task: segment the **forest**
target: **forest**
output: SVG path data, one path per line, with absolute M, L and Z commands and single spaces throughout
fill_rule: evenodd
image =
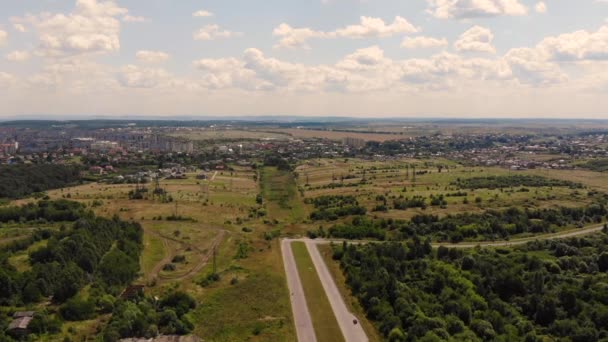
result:
M 309 204 L 313 204 L 316 210 L 311 213 L 310 216 L 311 220 L 316 221 L 321 220 L 334 221 L 341 217 L 353 215 L 365 215 L 367 211 L 365 207 L 360 206 L 358 202 L 354 196 L 347 196 L 337 195 L 335 196 L 322 196 L 312 199 L 305 199 L 305 203 Z
M 513 235 L 527 233 L 549 233 L 561 228 L 570 227 L 582 227 L 586 224 L 593 223 L 601 223 L 608 211 L 602 203 L 594 203 L 584 207 L 574 208 L 567 207 L 532 209 L 523 209 L 512 207 L 505 210 L 489 210 L 483 213 L 468 213 L 450 214 L 440 218 L 438 215 L 422 214 L 414 216 L 411 220 L 385 219 L 374 219 L 366 217 L 355 217 L 349 222 L 334 225 L 328 229 L 328 235 L 337 238 L 355 239 L 372 238 L 381 239 L 403 240 L 418 236 L 427 236 L 436 241 L 443 241 L 460 242 L 464 240 L 486 240 L 507 239 Z
M 40 164 L 42 165 L 4 165 L 0 166 L 0 198 L 5 198 L 14 199 L 26 197 L 32 194 L 42 192 L 47 190 L 60 188 L 77 183 L 81 180 L 79 167 L 72 165 Z
M 18 242 L 0 248 L 0 305 L 4 307 L 21 307 L 25 305 L 39 304 L 48 301 L 59 308 L 59 315 L 48 315 L 43 312 L 36 316 L 33 331 L 38 333 L 49 332 L 48 326 L 57 327 L 61 320 L 75 321 L 88 319 L 99 313 L 111 310 L 110 305 L 127 285 L 137 277 L 139 270 L 139 259 L 143 246 L 143 232 L 139 224 L 121 221 L 116 217 L 109 219 L 97 217 L 78 203 L 64 200 L 56 201 L 41 201 L 17 207 L 0 207 L 0 222 L 28 221 L 35 222 L 61 222 L 61 230 L 45 230 L 22 242 Z M 29 252 L 28 259 L 30 267 L 21 273 L 9 261 L 11 255 L 18 250 L 25 250 L 31 244 L 46 239 L 46 244 Z M 87 298 L 82 297 L 81 290 L 89 286 Z M 5 326 L 0 326 L 0 331 L 4 331 Z M 0 325 L 6 322 L 0 319 Z M 41 330 L 36 329 L 38 323 Z
M 605 232 L 592 237 L 550 241 L 538 241 L 513 249 L 483 249 L 463 250 L 443 248 L 433 250 L 429 242 L 415 238 L 405 245 L 397 242 L 365 245 L 333 245 L 334 259 L 339 261 L 348 285 L 363 307 L 368 317 L 388 341 L 558 341 L 590 342 L 608 339 L 608 236 Z

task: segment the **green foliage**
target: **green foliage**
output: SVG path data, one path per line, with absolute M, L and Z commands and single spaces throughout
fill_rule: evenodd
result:
M 334 246 L 334 258 L 339 260 L 348 284 L 370 318 L 389 341 L 536 341 L 536 336 L 546 336 L 547 340 L 596 341 L 608 335 L 608 275 L 598 269 L 608 241 L 608 236 L 603 234 L 593 237 L 553 241 L 535 242 L 513 249 L 483 249 L 471 250 L 443 249 L 433 253 L 427 243 L 416 239 L 406 246 L 396 243 Z
M 79 321 L 86 320 L 92 318 L 95 313 L 95 305 L 92 301 L 83 299 L 77 296 L 70 299 L 65 303 L 61 306 L 59 311 L 61 315 L 65 320 L 70 321 Z
M 310 214 L 310 218 L 313 220 L 324 220 L 333 221 L 339 219 L 337 218 L 353 215 L 365 215 L 366 211 L 365 207 L 360 206 L 358 202 L 354 196 L 348 196 L 337 195 L 333 196 L 322 196 L 312 199 L 306 199 L 305 203 L 314 205 L 317 210 Z
M 523 186 L 528 187 L 559 187 L 582 188 L 582 184 L 569 181 L 560 180 L 531 175 L 510 175 L 506 176 L 497 176 L 477 177 L 460 179 L 452 184 L 464 189 L 481 189 L 485 188 L 490 189 L 497 189 L 513 187 L 519 187 Z
M 119 292 L 121 288 L 135 278 L 139 269 L 139 258 L 142 248 L 143 233 L 139 224 L 123 222 L 116 218 L 111 220 L 95 217 L 91 212 L 85 212 L 80 204 L 63 200 L 58 201 L 45 201 L 20 207 L 8 207 L 0 209 L 0 218 L 5 219 L 14 215 L 23 215 L 26 220 L 75 220 L 71 229 L 48 235 L 49 239 L 47 245 L 34 251 L 29 254 L 29 262 L 32 266 L 31 270 L 22 273 L 18 272 L 4 259 L 0 258 L 0 304 L 14 304 L 38 302 L 44 297 L 52 296 L 53 302 L 62 303 L 77 294 L 80 289 L 91 282 L 96 286 L 111 292 Z
M 51 189 L 57 189 L 76 183 L 80 180 L 80 170 L 77 166 L 71 165 L 42 164 L 44 165 L 8 165 L 0 166 L 0 198 L 13 198 L 11 199 L 21 198 Z
M 191 332 L 194 327 L 186 315 L 197 306 L 194 298 L 183 292 L 175 291 L 164 295 L 158 302 L 153 298 L 145 297 L 133 302 L 129 301 L 120 301 L 116 303 L 110 323 L 105 328 L 102 333 L 103 341 L 117 341 L 122 338 L 137 337 L 154 338 L 160 334 L 169 335 L 185 335 Z

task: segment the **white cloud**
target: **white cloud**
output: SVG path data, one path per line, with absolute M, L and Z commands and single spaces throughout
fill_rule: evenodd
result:
M 497 53 L 494 47 L 492 44 L 494 37 L 493 33 L 489 29 L 479 26 L 475 26 L 464 32 L 454 44 L 455 49 L 460 52 L 474 52 Z
M 397 16 L 391 24 L 386 24 L 382 19 L 362 16 L 360 19 L 360 24 L 347 26 L 346 28 L 336 30 L 334 33 L 337 37 L 358 38 L 381 37 L 386 37 L 398 34 L 404 34 L 418 32 L 419 30 L 405 19 L 401 17 Z
M 547 6 L 545 2 L 541 1 L 542 2 L 538 2 L 535 6 L 535 11 L 538 13 L 546 13 L 547 11 Z
M 130 88 L 154 88 L 171 85 L 171 74 L 163 69 L 144 68 L 133 65 L 128 65 L 122 68 L 118 76 L 118 80 L 122 86 Z
M 141 16 L 136 16 L 126 15 L 122 17 L 122 21 L 124 22 L 131 23 L 139 23 L 146 22 L 147 20 L 147 19 Z
M 555 37 L 546 37 L 536 48 L 544 50 L 550 55 L 552 59 L 559 60 L 608 60 L 608 25 L 604 25 L 595 32 L 590 32 L 582 30 L 560 35 Z
M 211 12 L 204 10 L 200 10 L 195 12 L 191 15 L 194 17 L 211 17 L 215 15 Z
M 30 53 L 27 51 L 14 51 L 6 55 L 6 59 L 13 62 L 22 62 L 27 61 L 30 57 Z
M 0 89 L 4 88 L 8 88 L 13 85 L 16 81 L 16 79 L 13 75 L 3 72 L 0 71 Z
M 409 49 L 423 49 L 434 48 L 447 47 L 448 43 L 447 39 L 443 38 L 438 38 L 422 36 L 416 37 L 407 37 L 401 42 L 401 47 Z
M 285 23 L 283 23 L 276 27 L 272 34 L 281 38 L 277 46 L 277 47 L 298 48 L 309 48 L 307 41 L 312 38 L 327 38 L 327 33 L 320 31 L 316 31 L 309 28 L 293 28 Z
M 547 84 L 567 81 L 567 76 L 562 72 L 557 64 L 548 61 L 548 55 L 543 51 L 539 49 L 529 48 L 516 48 L 509 51 L 504 58 L 510 66 L 514 74 L 520 82 L 534 84 Z
M 4 45 L 6 42 L 8 37 L 8 33 L 6 31 L 0 30 L 0 45 Z
M 171 57 L 167 53 L 159 51 L 140 50 L 136 53 L 136 57 L 139 61 L 147 63 L 161 63 L 166 61 Z
M 202 40 L 206 41 L 213 40 L 220 38 L 228 38 L 237 37 L 243 34 L 239 32 L 235 32 L 227 30 L 221 28 L 215 24 L 210 24 L 212 25 L 207 25 L 202 28 L 193 34 L 193 38 L 196 40 Z
M 21 33 L 23 33 L 27 31 L 24 25 L 20 24 L 14 24 L 13 27 L 15 30 Z
M 346 69 L 351 70 L 367 70 L 375 68 L 379 66 L 388 64 L 390 62 L 384 55 L 384 51 L 377 46 L 372 46 L 370 47 L 356 50 L 355 52 L 347 56 L 341 61 L 337 65 L 338 68 Z
M 115 2 L 111 0 L 104 1 L 90 0 L 77 0 L 75 9 L 70 14 L 58 14 L 44 13 L 37 15 L 28 15 L 22 18 L 13 18 L 14 23 L 34 28 L 38 32 L 39 44 L 38 54 L 48 56 L 61 56 L 91 53 L 102 53 L 115 52 L 120 49 L 120 21 L 116 18 L 127 15 L 128 10 L 117 6 Z
M 517 16 L 526 15 L 528 10 L 526 6 L 522 4 L 519 0 L 427 0 L 429 4 L 428 12 L 437 18 L 446 19 L 454 18 L 459 19 L 481 17 L 504 16 Z
M 354 39 L 373 38 L 379 38 L 392 36 L 400 34 L 417 33 L 420 29 L 411 24 L 404 18 L 397 16 L 392 23 L 386 23 L 383 19 L 371 17 L 361 16 L 359 25 L 351 25 L 332 31 L 319 31 L 309 28 L 294 28 L 284 22 L 274 29 L 273 35 L 281 38 L 277 47 L 298 48 L 309 48 L 307 41 L 314 38 L 321 39 L 344 38 Z

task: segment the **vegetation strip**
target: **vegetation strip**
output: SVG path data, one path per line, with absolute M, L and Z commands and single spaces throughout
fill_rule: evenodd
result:
M 318 342 L 324 342 L 345 341 L 333 311 L 315 268 L 306 246 L 304 242 L 292 242 L 292 248 L 298 271 L 312 319 Z

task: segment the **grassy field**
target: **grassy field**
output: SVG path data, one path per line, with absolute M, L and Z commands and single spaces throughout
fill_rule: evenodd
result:
M 325 291 L 322 285 L 306 246 L 303 242 L 292 242 L 292 249 L 306 298 L 307 303 L 315 330 L 316 337 L 319 342 L 331 342 L 344 341 L 341 331 L 330 304 Z
M 346 279 L 340 268 L 339 263 L 332 259 L 333 252 L 331 245 L 316 245 L 327 266 L 349 310 L 356 315 L 365 332 L 368 337 L 370 342 L 379 342 L 384 341 L 376 328 L 367 318 L 363 308 L 357 299 L 353 296 L 351 291 L 346 283 Z
M 568 187 L 535 187 L 531 188 L 517 187 L 502 189 L 462 189 L 455 184 L 458 180 L 476 177 L 503 176 L 522 174 L 536 174 L 546 177 L 579 182 L 591 187 L 608 190 L 608 175 L 581 171 L 553 171 L 548 173 L 544 171 L 513 172 L 506 169 L 486 167 L 466 167 L 441 159 L 423 161 L 417 160 L 406 160 L 381 162 L 353 159 L 327 159 L 306 162 L 295 170 L 301 176 L 297 179 L 299 188 L 304 189 L 304 198 L 314 198 L 326 195 L 350 195 L 355 197 L 359 203 L 367 209 L 368 215 L 380 218 L 407 219 L 420 214 L 432 214 L 442 217 L 450 214 L 482 212 L 489 209 L 501 210 L 514 206 L 525 208 L 579 207 L 592 202 L 585 189 L 572 189 Z M 394 199 L 415 196 L 426 198 L 427 207 L 398 210 L 391 208 Z M 430 206 L 430 195 L 437 196 L 443 195 L 447 205 L 443 206 Z M 374 208 L 383 203 L 377 196 L 385 197 L 390 210 L 374 212 Z M 466 196 L 449 196 L 456 192 L 466 192 Z M 413 166 L 419 174 L 413 179 Z M 438 165 L 447 166 L 439 173 Z M 309 211 L 313 210 L 312 206 L 308 206 Z
M 274 167 L 264 167 L 261 172 L 262 195 L 266 202 L 267 209 L 272 218 L 277 220 L 282 223 L 291 224 L 296 224 L 301 222 L 306 219 L 307 214 L 300 198 L 293 173 L 286 171 L 281 171 Z
M 180 288 L 193 295 L 199 304 L 191 318 L 196 327 L 195 334 L 209 341 L 229 341 L 240 340 L 263 341 L 293 341 L 295 334 L 292 321 L 288 292 L 277 240 L 267 241 L 263 234 L 277 229 L 276 225 L 265 223 L 266 217 L 250 216 L 251 211 L 259 207 L 255 199 L 260 190 L 260 184 L 254 180 L 255 171 L 248 168 L 235 166 L 233 171 L 218 172 L 212 180 L 205 181 L 196 179 L 196 173 L 189 173 L 186 179 L 172 180 L 161 180 L 160 184 L 175 201 L 166 203 L 148 194 L 144 200 L 128 200 L 128 193 L 135 186 L 127 184 L 110 185 L 106 184 L 89 184 L 52 191 L 48 193 L 51 198 L 66 198 L 83 203 L 101 216 L 110 217 L 117 215 L 123 219 L 139 222 L 144 230 L 144 249 L 141 259 L 141 276 L 138 282 L 147 285 L 146 292 L 152 295 L 158 295 L 170 288 Z M 198 285 L 212 270 L 213 247 L 217 250 L 217 267 L 222 279 L 206 287 Z M 101 319 L 72 326 L 73 336 L 88 335 L 93 328 L 101 323 Z M 23 253 L 12 260 L 19 268 L 27 268 L 27 254 Z M 174 256 L 184 256 L 186 261 L 174 263 L 175 271 L 162 270 L 164 265 L 171 263 Z M 184 217 L 184 221 L 171 221 L 166 218 L 175 214 Z M 245 255 L 236 256 L 239 248 L 246 250 Z M 296 183 L 291 179 L 293 190 Z

